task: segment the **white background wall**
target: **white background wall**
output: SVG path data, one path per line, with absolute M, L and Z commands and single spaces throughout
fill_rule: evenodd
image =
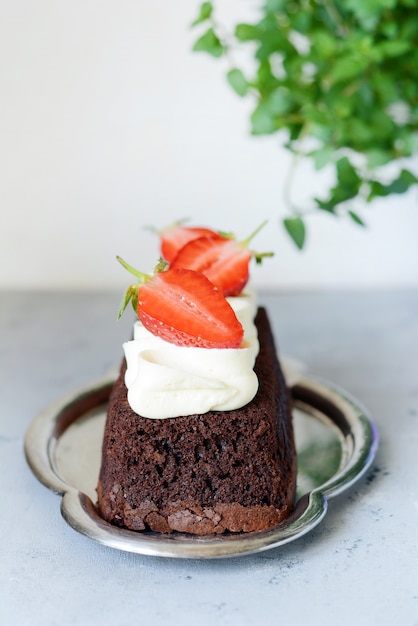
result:
M 0 288 L 124 288 L 127 276 L 114 259 L 117 253 L 142 270 L 151 270 L 158 256 L 157 240 L 142 228 L 149 223 L 161 228 L 179 218 L 236 232 L 242 239 L 266 218 L 270 223 L 254 242 L 254 248 L 275 250 L 276 257 L 253 271 L 254 281 L 263 288 L 309 288 L 418 286 L 418 227 L 417 190 L 358 209 L 368 224 L 366 231 L 325 214 L 308 218 L 309 236 L 305 251 L 299 253 L 278 224 L 284 213 L 281 192 L 290 157 L 278 145 L 278 138 L 251 138 L 248 133 L 249 104 L 235 96 L 225 82 L 223 63 L 189 51 L 197 34 L 188 28 L 200 3 L 194 0 L 113 0 L 4 0 L 0 6 L 1 113 L 0 118 Z M 312 194 L 319 194 L 329 175 L 319 175 L 306 165 L 297 181 L 297 199 L 308 204 Z M 233 0 L 223 3 L 223 20 L 236 16 L 251 3 Z

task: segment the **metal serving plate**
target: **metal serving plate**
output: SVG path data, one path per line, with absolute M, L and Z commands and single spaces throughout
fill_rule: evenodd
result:
M 294 403 L 293 413 L 298 463 L 297 488 L 297 504 L 291 517 L 268 531 L 200 537 L 178 533 L 164 535 L 148 532 L 136 532 L 119 528 L 108 523 L 99 516 L 95 506 L 102 442 L 108 398 L 114 378 L 108 377 L 77 391 L 48 407 L 34 419 L 27 431 L 25 439 L 25 454 L 29 465 L 39 481 L 62 497 L 61 512 L 67 523 L 77 531 L 100 543 L 121 550 L 148 555 L 183 558 L 213 558 L 230 557 L 254 553 L 285 544 L 301 537 L 318 525 L 326 514 L 328 500 L 347 489 L 364 474 L 374 459 L 378 444 L 377 430 L 368 412 L 353 397 L 331 385 L 309 377 L 302 377 L 292 388 Z

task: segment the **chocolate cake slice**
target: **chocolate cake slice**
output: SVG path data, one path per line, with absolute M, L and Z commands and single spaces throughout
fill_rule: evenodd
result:
M 129 407 L 124 380 L 124 363 L 111 395 L 102 450 L 102 462 L 98 485 L 98 509 L 101 516 L 112 524 L 138 531 L 150 530 L 162 533 L 177 531 L 201 535 L 230 532 L 247 532 L 266 529 L 277 524 L 290 514 L 294 503 L 296 480 L 296 457 L 288 393 L 276 354 L 276 349 L 265 309 L 259 309 L 256 318 L 260 348 L 255 367 L 260 387 L 253 400 L 242 408 L 229 411 L 210 411 L 203 414 L 164 419 L 148 419 L 137 414 Z

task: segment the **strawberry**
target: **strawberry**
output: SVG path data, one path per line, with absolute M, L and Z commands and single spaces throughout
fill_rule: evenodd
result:
M 238 242 L 234 239 L 208 236 L 197 238 L 185 244 L 174 258 L 170 265 L 170 269 L 186 268 L 202 273 L 226 296 L 234 296 L 240 294 L 249 279 L 249 262 L 253 256 L 258 264 L 264 256 L 272 256 L 272 252 L 260 254 L 248 249 L 249 243 L 264 225 L 264 223 L 243 242 Z
M 179 250 L 188 242 L 199 237 L 208 236 L 219 238 L 223 236 L 209 228 L 201 227 L 188 227 L 183 225 L 182 222 L 177 222 L 172 226 L 159 232 L 160 238 L 160 248 L 162 257 L 167 261 L 171 262 Z
M 149 331 L 167 341 L 180 346 L 190 346 L 208 348 L 239 348 L 243 337 L 243 329 L 232 308 L 224 297 L 204 275 L 189 269 L 167 269 L 160 264 L 152 276 L 139 272 L 117 257 L 121 264 L 138 278 L 138 284 L 129 286 L 119 312 L 120 317 L 131 299 L 140 320 Z

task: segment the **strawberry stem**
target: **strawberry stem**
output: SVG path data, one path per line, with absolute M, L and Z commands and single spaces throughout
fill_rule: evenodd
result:
M 121 258 L 122 257 L 116 256 L 118 262 L 126 269 L 138 279 L 138 284 L 130 285 L 127 290 L 121 303 L 118 314 L 118 319 L 120 319 L 130 301 L 135 313 L 138 314 L 138 297 L 140 286 L 152 280 L 153 276 L 139 271 L 134 268 Z M 154 274 L 165 271 L 169 264 L 160 258 L 154 270 Z
M 169 266 L 169 263 L 166 261 L 161 257 L 160 257 L 157 264 L 154 269 L 154 275 L 157 273 L 163 272 L 167 270 Z
M 261 264 L 264 258 L 268 257 L 272 257 L 274 256 L 274 252 L 270 252 L 258 253 L 254 251 L 251 251 L 254 258 L 256 262 L 256 264 Z
M 130 301 L 134 311 L 137 316 L 138 312 L 138 300 L 139 284 L 130 285 L 125 294 L 120 305 L 118 313 L 118 319 L 120 319 L 128 305 Z
M 231 239 L 231 240 L 236 238 L 234 233 L 233 233 L 229 231 L 218 231 L 218 234 L 222 237 L 226 239 Z
M 251 241 L 264 227 L 267 224 L 268 220 L 264 220 L 255 230 L 252 234 L 243 241 L 241 243 L 242 246 L 248 247 L 248 246 Z
M 143 273 L 139 271 L 134 268 L 121 258 L 121 257 L 118 256 L 116 257 L 119 262 L 126 269 L 132 274 L 137 277 L 140 284 L 144 284 L 144 283 L 149 281 L 152 277 L 150 275 Z
M 262 230 L 269 220 L 265 220 L 257 227 L 253 233 L 239 244 L 241 246 L 244 248 L 248 248 L 250 241 Z M 270 257 L 274 256 L 274 252 L 269 252 L 259 253 L 253 250 L 250 250 L 252 256 L 255 260 L 257 264 L 261 264 L 264 257 Z
M 131 303 L 135 313 L 138 314 L 137 310 L 138 308 L 138 294 L 140 285 L 145 283 L 152 279 L 152 276 L 146 274 L 139 271 L 134 268 L 121 258 L 122 257 L 117 256 L 116 258 L 120 264 L 138 279 L 138 284 L 132 285 L 129 286 L 121 303 L 118 313 L 118 320 L 122 315 L 130 302 Z

